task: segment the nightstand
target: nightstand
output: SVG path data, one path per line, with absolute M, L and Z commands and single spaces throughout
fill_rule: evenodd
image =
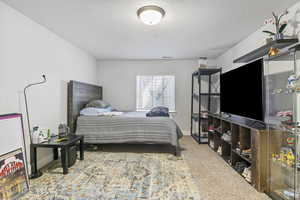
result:
M 57 141 L 58 137 L 54 137 L 52 138 L 48 141 L 41 143 L 32 143 L 30 146 L 32 154 L 32 158 L 33 170 L 32 174 L 34 174 L 38 173 L 37 168 L 37 148 L 53 148 L 54 160 L 58 160 L 58 149 L 60 149 L 61 155 L 61 159 L 63 171 L 63 175 L 68 173 L 69 161 L 69 151 L 71 147 L 73 147 L 79 143 L 80 156 L 80 160 L 84 160 L 84 136 L 74 135 L 69 135 L 71 136 L 67 136 L 67 140 L 65 141 L 59 142 Z

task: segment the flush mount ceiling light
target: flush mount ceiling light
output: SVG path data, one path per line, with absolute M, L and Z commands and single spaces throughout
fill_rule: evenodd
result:
M 165 11 L 160 7 L 153 5 L 148 5 L 150 6 L 145 6 L 138 9 L 137 14 L 140 19 L 144 24 L 151 25 L 155 25 L 159 23 L 161 23 L 160 22 L 164 16 L 165 15 Z

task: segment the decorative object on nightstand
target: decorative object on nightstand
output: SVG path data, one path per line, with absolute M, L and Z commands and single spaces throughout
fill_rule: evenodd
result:
M 32 143 L 32 130 L 31 130 L 29 114 L 28 105 L 27 97 L 26 93 L 27 89 L 28 89 L 33 86 L 42 84 L 46 82 L 46 76 L 44 75 L 42 75 L 43 80 L 39 82 L 35 83 L 28 84 L 24 89 L 23 92 L 24 94 L 25 104 L 27 119 L 28 129 L 29 133 L 30 143 Z M 35 169 L 34 170 L 34 165 L 31 157 L 33 152 L 30 151 L 30 155 L 31 173 L 30 178 L 37 178 L 41 176 L 42 174 L 39 170 Z
M 31 138 L 32 136 L 32 142 L 35 143 L 41 143 L 47 141 L 51 138 L 50 133 L 50 129 L 44 129 L 38 126 L 34 126 L 32 129 Z
M 58 130 L 58 138 L 63 138 L 68 136 L 70 132 L 70 129 L 66 124 L 62 123 L 60 125 L 59 123 Z

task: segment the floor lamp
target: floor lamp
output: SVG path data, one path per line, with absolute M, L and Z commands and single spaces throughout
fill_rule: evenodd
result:
M 28 105 L 26 93 L 27 89 L 35 85 L 37 85 L 45 83 L 47 80 L 45 75 L 42 75 L 43 80 L 39 82 L 35 83 L 28 84 L 24 89 L 23 91 L 24 93 L 25 104 L 27 119 L 28 128 L 29 132 L 30 144 L 32 144 L 32 140 L 31 129 L 29 116 Z M 31 175 L 28 177 L 31 179 L 40 177 L 42 174 L 42 172 L 36 169 L 33 168 L 35 167 L 34 165 L 31 158 L 32 156 L 32 150 L 30 147 L 30 159 L 31 171 Z M 35 172 L 34 174 L 32 173 Z

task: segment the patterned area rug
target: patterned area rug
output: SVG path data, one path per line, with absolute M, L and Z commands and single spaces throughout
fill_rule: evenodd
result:
M 181 158 L 176 157 L 170 154 L 146 153 L 111 153 L 95 151 L 93 152 L 85 152 L 85 161 L 77 161 L 75 165 L 69 169 L 68 175 L 62 175 L 62 169 L 58 163 L 45 171 L 42 177 L 31 181 L 31 191 L 22 198 L 22 200 L 88 200 L 139 200 L 141 199 L 162 200 L 166 199 L 171 200 L 199 200 L 200 198 L 197 187 L 195 184 L 186 162 Z

